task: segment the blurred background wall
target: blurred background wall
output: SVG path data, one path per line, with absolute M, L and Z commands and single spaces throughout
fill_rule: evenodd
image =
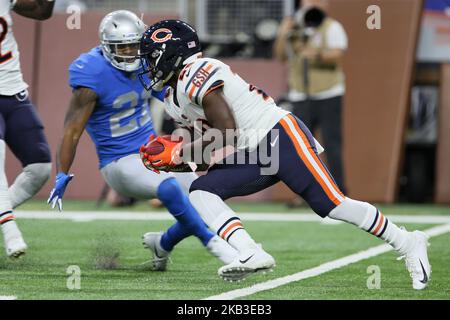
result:
M 330 15 L 342 23 L 349 36 L 349 49 L 345 59 L 345 69 L 347 84 L 344 113 L 345 166 L 350 196 L 365 200 L 383 202 L 422 200 L 427 201 L 450 202 L 449 138 L 450 134 L 450 98 L 443 88 L 450 82 L 450 68 L 436 52 L 431 53 L 422 47 L 434 47 L 437 31 L 442 47 L 449 46 L 446 9 L 428 3 L 424 12 L 422 0 L 330 0 Z M 36 22 L 14 15 L 14 30 L 20 49 L 22 66 L 26 80 L 30 84 L 33 101 L 37 106 L 45 124 L 47 136 L 54 154 L 62 132 L 63 120 L 71 92 L 67 82 L 67 67 L 78 55 L 97 45 L 97 30 L 100 20 L 107 12 L 118 9 L 128 9 L 143 15 L 147 25 L 162 19 L 179 17 L 195 25 L 204 43 L 206 55 L 223 59 L 246 80 L 262 88 L 276 99 L 287 93 L 286 67 L 271 59 L 271 47 L 278 24 L 284 16 L 294 13 L 296 2 L 288 0 L 235 0 L 223 1 L 207 0 L 123 1 L 117 0 L 57 1 L 59 11 L 48 22 Z M 97 167 L 97 160 L 93 146 L 86 134 L 80 144 L 72 171 L 76 176 L 66 194 L 67 198 L 97 198 L 104 184 Z M 293 196 L 284 186 L 277 185 L 246 200 L 271 200 L 284 201 Z M 367 29 L 367 8 L 374 3 L 381 8 L 381 30 Z M 81 29 L 67 29 L 67 22 L 74 12 L 74 8 L 81 11 Z M 7 158 L 8 177 L 10 182 L 20 170 L 18 162 L 9 154 Z M 430 138 L 425 139 L 420 131 L 430 118 L 440 123 L 439 130 L 435 122 Z M 38 196 L 46 197 L 54 181 L 50 181 Z M 439 101 L 441 117 L 437 118 L 437 104 L 433 110 L 433 101 Z M 415 48 L 420 38 L 419 57 Z

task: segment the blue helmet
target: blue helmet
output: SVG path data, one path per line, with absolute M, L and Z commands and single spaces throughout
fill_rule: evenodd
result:
M 145 32 L 141 40 L 139 53 L 143 72 L 140 75 L 141 82 L 147 90 L 158 88 L 162 88 L 173 76 L 178 70 L 182 69 L 186 60 L 191 57 L 201 52 L 201 46 L 196 32 L 194 28 L 185 22 L 178 20 L 164 20 L 150 26 Z

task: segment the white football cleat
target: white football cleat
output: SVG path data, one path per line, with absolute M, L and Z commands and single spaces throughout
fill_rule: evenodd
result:
M 207 249 L 212 255 L 220 260 L 225 264 L 229 264 L 233 262 L 236 258 L 238 255 L 238 251 L 235 249 L 219 236 L 216 235 L 212 238 L 211 238 L 206 247 Z
M 425 288 L 428 284 L 431 278 L 431 266 L 428 259 L 427 251 L 428 241 L 429 237 L 423 232 L 417 230 L 409 233 L 411 240 L 409 240 L 414 242 L 410 250 L 403 256 L 398 259 L 405 259 L 405 263 L 408 270 L 412 279 L 413 284 L 413 288 L 417 290 L 421 290 Z
M 262 248 L 258 247 L 257 248 L 243 252 L 237 256 L 235 260 L 229 264 L 222 267 L 218 270 L 218 275 L 223 279 L 231 282 L 244 280 L 247 277 L 252 274 L 261 272 L 264 273 L 272 270 L 276 266 L 274 258 L 263 250 Z
M 143 235 L 143 244 L 145 248 L 149 249 L 152 253 L 152 258 L 151 262 L 155 271 L 165 271 L 167 268 L 167 264 L 169 260 L 170 252 L 165 251 L 160 245 L 161 238 L 164 232 L 149 232 Z
M 2 229 L 4 237 L 6 254 L 10 258 L 15 259 L 20 257 L 26 253 L 27 246 L 17 225 L 14 221 L 10 221 L 2 225 Z

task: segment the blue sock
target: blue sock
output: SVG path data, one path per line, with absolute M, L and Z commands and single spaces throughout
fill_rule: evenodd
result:
M 173 246 L 183 239 L 182 235 L 194 235 L 206 246 L 207 244 L 214 235 L 206 226 L 204 222 L 190 202 L 188 198 L 179 185 L 175 178 L 170 178 L 163 181 L 159 186 L 157 192 L 158 197 L 171 214 L 175 217 L 179 225 L 170 232 L 172 233 L 167 233 L 165 243 L 168 247 Z
M 164 250 L 169 252 L 172 251 L 173 247 L 178 243 L 187 237 L 193 235 L 189 231 L 184 228 L 180 222 L 177 222 L 171 226 L 163 235 L 161 239 L 160 245 Z

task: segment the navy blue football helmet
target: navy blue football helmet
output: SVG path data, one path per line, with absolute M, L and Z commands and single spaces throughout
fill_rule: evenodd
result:
M 139 76 L 144 87 L 148 90 L 154 89 L 159 90 L 169 81 L 178 70 L 183 68 L 183 62 L 188 58 L 202 51 L 201 46 L 196 32 L 194 28 L 185 22 L 178 20 L 164 20 L 150 26 L 144 33 L 140 43 L 139 55 L 141 59 L 142 72 Z

